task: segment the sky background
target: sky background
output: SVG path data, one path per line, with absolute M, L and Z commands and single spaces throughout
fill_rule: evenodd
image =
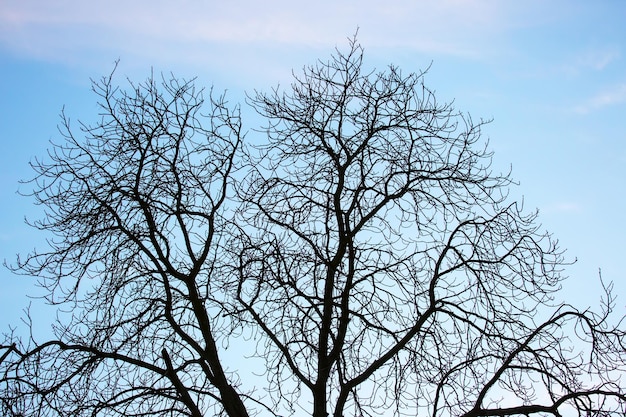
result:
M 569 259 L 579 259 L 565 271 L 571 277 L 564 286 L 563 299 L 580 307 L 598 306 L 599 293 L 598 268 L 606 281 L 614 281 L 619 314 L 626 314 L 625 244 L 626 228 L 624 220 L 626 165 L 626 1 L 444 0 L 422 1 L 256 1 L 64 0 L 0 0 L 0 258 L 13 262 L 17 253 L 27 253 L 35 247 L 45 248 L 42 234 L 24 225 L 24 216 L 34 220 L 43 214 L 30 198 L 18 196 L 16 190 L 29 191 L 29 186 L 19 186 L 18 181 L 32 177 L 28 162 L 46 153 L 49 141 L 60 137 L 56 129 L 62 107 L 72 119 L 94 120 L 97 112 L 95 96 L 90 92 L 90 79 L 109 74 L 118 58 L 117 81 L 144 80 L 152 69 L 185 77 L 198 76 L 198 85 L 228 91 L 231 102 L 243 102 L 245 91 L 265 90 L 290 83 L 291 71 L 329 57 L 335 47 L 346 51 L 348 37 L 358 31 L 368 67 L 382 69 L 391 62 L 407 73 L 431 67 L 425 81 L 440 101 L 455 101 L 455 107 L 474 117 L 494 120 L 484 131 L 494 152 L 494 170 L 511 170 L 520 185 L 512 190 L 511 197 L 524 200 L 527 209 L 539 208 L 541 224 L 558 238 Z M 18 321 L 29 301 L 25 294 L 40 295 L 32 278 L 15 276 L 5 268 L 0 271 L 0 333 Z M 51 314 L 35 300 L 32 308 L 45 320 Z M 262 122 L 251 117 L 243 121 L 250 129 Z

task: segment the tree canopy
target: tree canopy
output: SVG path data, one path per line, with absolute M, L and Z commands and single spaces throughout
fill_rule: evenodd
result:
M 162 75 L 124 89 L 115 85 L 113 73 L 92 84 L 100 105 L 99 121 L 74 128 L 63 114 L 62 137 L 43 159 L 34 160 L 33 197 L 47 212 L 31 225 L 50 234 L 48 249 L 30 254 L 12 267 L 17 272 L 39 276 L 52 302 L 71 312 L 55 324 L 53 340 L 20 339 L 8 333 L 0 346 L 0 409 L 5 416 L 236 416 L 297 414 L 321 417 L 398 415 L 463 416 L 623 415 L 626 411 L 626 390 L 621 378 L 626 370 L 625 332 L 611 314 L 614 302 L 610 284 L 605 286 L 606 297 L 597 312 L 555 302 L 566 264 L 554 238 L 541 230 L 536 215 L 509 198 L 511 175 L 492 172 L 492 156 L 481 130 L 486 124 L 437 100 L 421 72 L 405 75 L 393 64 L 381 72 L 364 68 L 362 47 L 353 38 L 348 49 L 304 69 L 287 89 L 250 93 L 246 102 L 267 124 L 245 134 L 239 105 L 231 105 L 224 96 L 195 87 L 196 81 Z M 244 371 L 252 361 L 263 361 L 263 376 L 250 379 Z

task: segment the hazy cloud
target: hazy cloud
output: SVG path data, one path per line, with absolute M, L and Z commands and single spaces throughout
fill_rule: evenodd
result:
M 23 54 L 45 59 L 67 60 L 74 54 L 96 49 L 131 51 L 154 56 L 177 55 L 179 44 L 194 45 L 199 52 L 209 44 L 223 43 L 292 44 L 311 47 L 336 45 L 360 27 L 360 41 L 372 47 L 408 47 L 418 51 L 479 57 L 495 45 L 496 34 L 513 27 L 527 24 L 540 1 L 525 2 L 523 7 L 495 0 L 453 0 L 423 1 L 403 0 L 383 2 L 373 0 L 300 2 L 281 0 L 266 2 L 247 1 L 212 2 L 196 0 L 167 1 L 125 0 L 93 1 L 71 0 L 4 0 L 0 10 L 0 40 L 6 47 Z
M 602 70 L 608 66 L 611 63 L 621 56 L 619 48 L 615 46 L 605 47 L 607 48 L 591 51 L 581 56 L 580 61 L 581 65 L 586 66 L 598 70 Z
M 621 57 L 621 52 L 618 46 L 613 45 L 608 46 L 590 48 L 580 52 L 566 64 L 561 67 L 559 72 L 574 76 L 579 75 L 583 72 L 588 70 L 601 71 L 608 67 L 612 63 Z
M 540 210 L 544 214 L 556 214 L 563 213 L 561 214 L 570 213 L 577 213 L 582 211 L 582 207 L 579 203 L 571 202 L 564 201 L 562 202 L 557 202 L 544 207 Z
M 626 82 L 612 87 L 595 95 L 574 109 L 575 112 L 581 114 L 586 114 L 606 107 L 620 104 L 626 102 Z

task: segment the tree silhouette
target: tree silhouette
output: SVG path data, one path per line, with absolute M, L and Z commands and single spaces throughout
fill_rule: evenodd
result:
M 244 143 L 239 109 L 224 98 L 195 89 L 193 80 L 151 79 L 122 92 L 109 75 L 94 84 L 103 117 L 94 125 L 81 125 L 82 139 L 78 139 L 63 115 L 63 142 L 53 146 L 46 161 L 35 160 L 34 196 L 47 215 L 33 226 L 52 233 L 48 251 L 30 255 L 14 267 L 17 271 L 40 276 L 52 300 L 72 313 L 54 325 L 55 340 L 40 343 L 7 335 L 0 351 L 0 390 L 4 415 L 233 416 L 295 414 L 323 417 L 427 414 L 431 416 L 608 415 L 626 413 L 626 393 L 620 378 L 626 369 L 625 330 L 610 317 L 613 304 L 610 284 L 600 311 L 581 310 L 554 301 L 565 264 L 554 239 L 539 229 L 536 213 L 528 213 L 508 198 L 510 175 L 491 172 L 491 154 L 480 132 L 485 122 L 476 122 L 447 103 L 438 103 L 433 92 L 424 86 L 424 73 L 404 75 L 396 66 L 379 73 L 364 69 L 362 48 L 353 39 L 348 50 L 304 69 L 287 91 L 255 92 L 248 97 L 248 104 L 268 123 Z M 251 358 L 224 359 L 245 343 L 265 362 L 264 378 L 245 380 L 241 376 Z

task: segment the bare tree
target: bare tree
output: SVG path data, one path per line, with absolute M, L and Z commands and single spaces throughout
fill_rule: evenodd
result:
M 285 412 L 323 417 L 427 414 L 437 416 L 623 415 L 626 410 L 626 391 L 620 379 L 626 370 L 625 332 L 610 316 L 613 304 L 610 284 L 600 311 L 581 310 L 555 301 L 565 263 L 553 237 L 540 231 L 536 216 L 508 199 L 509 175 L 491 172 L 491 155 L 480 131 L 484 125 L 438 101 L 424 85 L 424 73 L 404 75 L 393 65 L 383 72 L 366 72 L 361 48 L 353 39 L 349 49 L 303 70 L 287 92 L 253 93 L 247 101 L 269 124 L 254 135 L 262 138 L 244 148 L 238 107 L 229 108 L 224 97 L 210 98 L 202 116 L 203 96 L 190 82 L 165 79 L 159 86 L 152 78 L 127 93 L 114 89 L 110 76 L 93 85 L 102 100 L 102 120 L 94 126 L 82 126 L 86 140 L 76 140 L 65 117 L 65 141 L 52 149 L 48 162 L 36 162 L 35 198 L 48 209 L 47 217 L 34 226 L 55 233 L 48 252 L 31 255 L 17 266 L 20 271 L 42 276 L 53 301 L 70 307 L 73 319 L 56 324 L 56 340 L 40 343 L 7 337 L 0 355 L 1 410 L 8 415 L 276 415 Z M 266 360 L 266 381 L 241 381 L 239 370 L 226 368 L 221 345 L 251 342 L 241 336 L 243 328 L 255 333 L 257 357 Z
M 70 306 L 73 313 L 70 321 L 55 326 L 56 340 L 24 346 L 14 341 L 7 345 L 2 369 L 4 388 L 2 398 L 5 414 L 30 413 L 34 415 L 204 415 L 210 402 L 217 401 L 229 415 L 246 415 L 245 409 L 220 361 L 215 341 L 229 324 L 211 317 L 222 309 L 217 257 L 224 230 L 223 210 L 228 185 L 235 166 L 235 155 L 242 138 L 238 109 L 230 109 L 223 97 L 212 97 L 205 103 L 202 90 L 195 90 L 193 80 L 164 79 L 160 84 L 153 78 L 124 92 L 116 88 L 110 76 L 94 84 L 93 89 L 100 98 L 101 120 L 93 126 L 80 125 L 86 140 L 75 138 L 68 118 L 63 115 L 64 142 L 53 147 L 46 162 L 35 161 L 35 199 L 47 209 L 46 217 L 33 226 L 53 233 L 49 252 L 32 254 L 17 267 L 25 272 L 43 277 L 52 302 Z

